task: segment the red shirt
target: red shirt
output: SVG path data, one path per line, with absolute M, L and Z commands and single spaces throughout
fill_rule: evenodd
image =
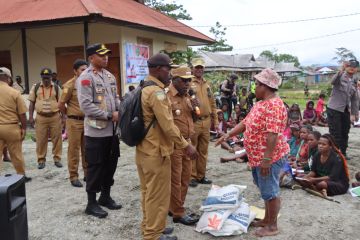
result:
M 320 98 L 317 103 L 316 110 L 317 115 L 319 116 L 323 113 L 324 107 L 324 100 Z
M 244 146 L 246 150 L 250 166 L 255 167 L 260 165 L 265 153 L 266 147 L 267 133 L 278 133 L 278 139 L 272 157 L 272 163 L 273 163 L 279 160 L 289 153 L 289 146 L 286 141 L 286 137 L 282 134 L 287 126 L 287 120 L 288 114 L 283 102 L 278 96 L 267 100 L 256 103 L 247 116 L 244 121 L 246 128 L 244 135 Z

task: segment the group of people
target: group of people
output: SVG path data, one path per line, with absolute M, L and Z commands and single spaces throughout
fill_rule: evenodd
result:
M 350 107 L 353 116 L 357 116 L 355 102 L 360 97 L 354 94 L 349 79 L 353 77 L 346 67 L 333 80 L 334 89 L 328 105 L 328 118 L 331 135 L 323 135 L 311 129 L 311 125 L 319 124 L 324 109 L 324 96 L 320 96 L 316 110 L 313 102 L 309 102 L 303 119 L 294 105 L 288 109 L 277 93 L 282 81 L 280 76 L 269 67 L 256 75 L 249 91 L 242 89 L 240 96 L 236 96 L 235 75 L 231 75 L 221 86 L 222 96 L 222 106 L 219 110 L 210 84 L 204 77 L 205 62 L 201 59 L 193 59 L 191 68 L 175 66 L 166 54 L 157 54 L 148 59 L 149 75 L 141 89 L 141 107 L 145 127 L 148 131 L 136 148 L 135 160 L 140 182 L 143 218 L 141 230 L 144 239 L 178 239 L 172 235 L 173 228 L 166 228 L 167 215 L 172 216 L 173 222 L 192 226 L 199 220 L 199 216 L 185 211 L 184 204 L 189 187 L 213 183 L 206 176 L 210 131 L 219 136 L 216 144 L 235 152 L 232 142 L 240 145 L 246 155 L 255 182 L 265 203 L 265 218 L 255 223 L 257 236 L 270 236 L 278 234 L 277 216 L 280 209 L 279 186 L 285 176 L 300 177 L 299 183 L 328 195 L 344 193 L 350 183 L 346 152 L 348 128 L 338 126 L 336 122 L 350 116 Z M 78 172 L 81 158 L 88 200 L 85 213 L 100 218 L 105 218 L 108 214 L 102 207 L 112 210 L 117 210 L 123 207 L 111 197 L 111 189 L 120 154 L 119 139 L 116 133 L 121 104 L 115 77 L 106 69 L 111 51 L 104 44 L 93 44 L 86 49 L 88 60 L 76 60 L 73 65 L 74 77 L 61 86 L 53 81 L 51 68 L 43 68 L 40 74 L 42 80 L 30 89 L 29 123 L 35 127 L 38 169 L 45 169 L 48 135 L 53 143 L 53 159 L 56 167 L 62 167 L 62 126 L 66 123 L 69 145 L 67 158 L 71 185 L 75 187 L 82 187 Z M 25 176 L 26 181 L 32 180 L 25 174 L 25 167 L 21 144 L 26 134 L 26 108 L 21 92 L 10 87 L 11 70 L 1 67 L 0 74 L 0 149 L 7 145 L 16 172 Z M 355 68 L 354 74 L 358 68 L 350 62 L 348 67 Z M 297 175 L 297 170 L 302 170 L 307 174 Z M 123 97 L 131 97 L 131 92 Z
M 205 65 L 203 59 L 193 59 L 192 68 L 173 66 L 171 59 L 165 54 L 156 54 L 148 60 L 149 75 L 144 82 L 152 82 L 152 85 L 142 89 L 141 106 L 145 125 L 149 130 L 144 139 L 136 147 L 136 162 L 141 186 L 143 215 L 142 232 L 144 239 L 178 239 L 171 235 L 173 228 L 166 228 L 166 216 L 171 215 L 175 223 L 194 225 L 200 216 L 185 212 L 184 203 L 189 185 L 195 187 L 199 184 L 209 184 L 213 182 L 206 177 L 206 169 L 211 122 L 218 126 L 216 114 L 216 102 L 209 83 L 203 77 Z M 68 169 L 71 186 L 83 187 L 78 171 L 81 160 L 84 173 L 84 179 L 88 200 L 85 213 L 101 218 L 107 217 L 108 213 L 102 206 L 114 211 L 123 207 L 111 198 L 111 188 L 114 183 L 114 175 L 120 154 L 119 139 L 116 133 L 116 128 L 119 118 L 120 101 L 115 77 L 105 69 L 108 63 L 108 55 L 112 52 L 102 44 L 93 44 L 86 49 L 88 61 L 81 59 L 75 61 L 73 65 L 74 77 L 61 86 L 54 81 L 51 69 L 45 68 L 40 71 L 41 81 L 32 86 L 29 96 L 29 124 L 35 128 L 36 153 L 39 170 L 46 168 L 47 145 L 49 136 L 53 146 L 52 152 L 55 167 L 62 168 L 62 129 L 65 124 L 68 137 Z M 0 114 L 0 149 L 7 145 L 13 165 L 17 173 L 25 176 L 25 182 L 32 179 L 26 175 L 22 146 L 22 142 L 26 135 L 27 118 L 26 116 L 27 108 L 20 92 L 9 85 L 12 78 L 10 70 L 6 68 L 0 68 L 1 99 Z M 191 88 L 193 98 L 188 94 Z M 99 199 L 96 195 L 101 192 Z

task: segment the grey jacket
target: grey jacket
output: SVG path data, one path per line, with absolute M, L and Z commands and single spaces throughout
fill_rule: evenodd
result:
M 104 69 L 100 72 L 98 72 L 90 65 L 79 77 L 76 81 L 79 103 L 81 110 L 85 113 L 84 130 L 84 135 L 92 137 L 107 137 L 113 135 L 113 123 L 109 119 L 113 112 L 118 111 L 119 107 L 119 97 L 117 93 L 116 79 L 110 72 Z
M 333 87 L 329 101 L 328 108 L 341 112 L 345 112 L 346 108 L 350 110 L 351 114 L 357 116 L 359 113 L 359 95 L 357 91 L 357 87 L 356 84 L 358 80 L 357 78 L 353 76 L 352 79 L 346 72 L 342 73 L 339 72 L 334 75 L 331 82 Z

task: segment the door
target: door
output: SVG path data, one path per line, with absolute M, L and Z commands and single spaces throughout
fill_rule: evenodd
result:
M 84 47 L 82 46 L 72 46 L 70 47 L 61 47 L 55 48 L 56 58 L 56 62 L 57 74 L 58 78 L 62 83 L 63 84 L 74 76 L 73 68 L 73 64 L 75 60 L 80 59 L 84 59 Z
M 112 51 L 111 55 L 109 55 L 109 60 L 107 70 L 111 72 L 115 77 L 117 82 L 118 89 L 118 93 L 120 96 L 121 90 L 121 81 L 120 62 L 120 57 L 119 44 L 117 43 L 105 43 L 106 47 Z
M 12 71 L 11 56 L 10 51 L 6 50 L 7 51 L 0 51 L 0 65 L 1 67 L 5 67 L 11 70 L 13 76 L 18 75 L 18 73 L 13 73 Z

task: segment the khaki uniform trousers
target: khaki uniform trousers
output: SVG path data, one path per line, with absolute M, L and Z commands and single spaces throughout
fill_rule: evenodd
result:
M 20 128 L 18 124 L 8 124 L 4 125 L 0 125 L 0 152 L 2 153 L 4 147 L 7 145 L 8 149 L 11 159 L 11 161 L 17 173 L 21 175 L 25 175 L 25 165 L 22 151 L 22 147 L 21 132 Z M 2 167 L 2 156 L 0 159 L 0 171 Z
M 192 162 L 190 158 L 186 156 L 184 149 L 176 149 L 171 156 L 171 195 L 170 206 L 169 210 L 173 215 L 174 218 L 179 218 L 185 216 L 185 210 L 184 206 L 185 200 L 187 194 L 189 182 L 190 182 L 192 168 Z
M 142 230 L 144 240 L 158 240 L 162 234 L 166 226 L 167 215 L 168 213 L 170 201 L 171 181 L 171 161 L 169 156 L 165 157 L 157 156 L 151 156 L 139 151 L 136 151 L 136 163 L 139 176 L 142 196 L 142 209 L 143 213 Z
M 68 119 L 66 121 L 66 128 L 68 139 L 68 151 L 67 155 L 68 161 L 68 168 L 70 177 L 70 181 L 77 180 L 79 176 L 78 171 L 79 164 L 80 160 L 80 152 L 81 154 L 81 158 L 82 166 L 84 173 L 84 177 L 86 177 L 87 171 L 87 164 L 85 158 L 85 153 L 84 130 L 84 120 Z
M 191 141 L 194 147 L 197 149 L 199 156 L 197 160 L 192 160 L 192 172 L 191 176 L 193 179 L 200 180 L 205 177 L 208 155 L 208 149 L 210 138 L 210 133 L 211 119 L 209 116 L 208 118 L 198 121 L 195 122 L 194 125 L 195 134 L 191 137 Z
M 44 163 L 46 160 L 47 149 L 48 143 L 48 131 L 50 131 L 50 135 L 53 146 L 52 147 L 53 158 L 55 162 L 60 162 L 62 153 L 62 129 L 60 115 L 57 113 L 50 117 L 45 117 L 37 114 L 35 122 L 36 144 L 36 150 L 38 161 L 38 163 Z

